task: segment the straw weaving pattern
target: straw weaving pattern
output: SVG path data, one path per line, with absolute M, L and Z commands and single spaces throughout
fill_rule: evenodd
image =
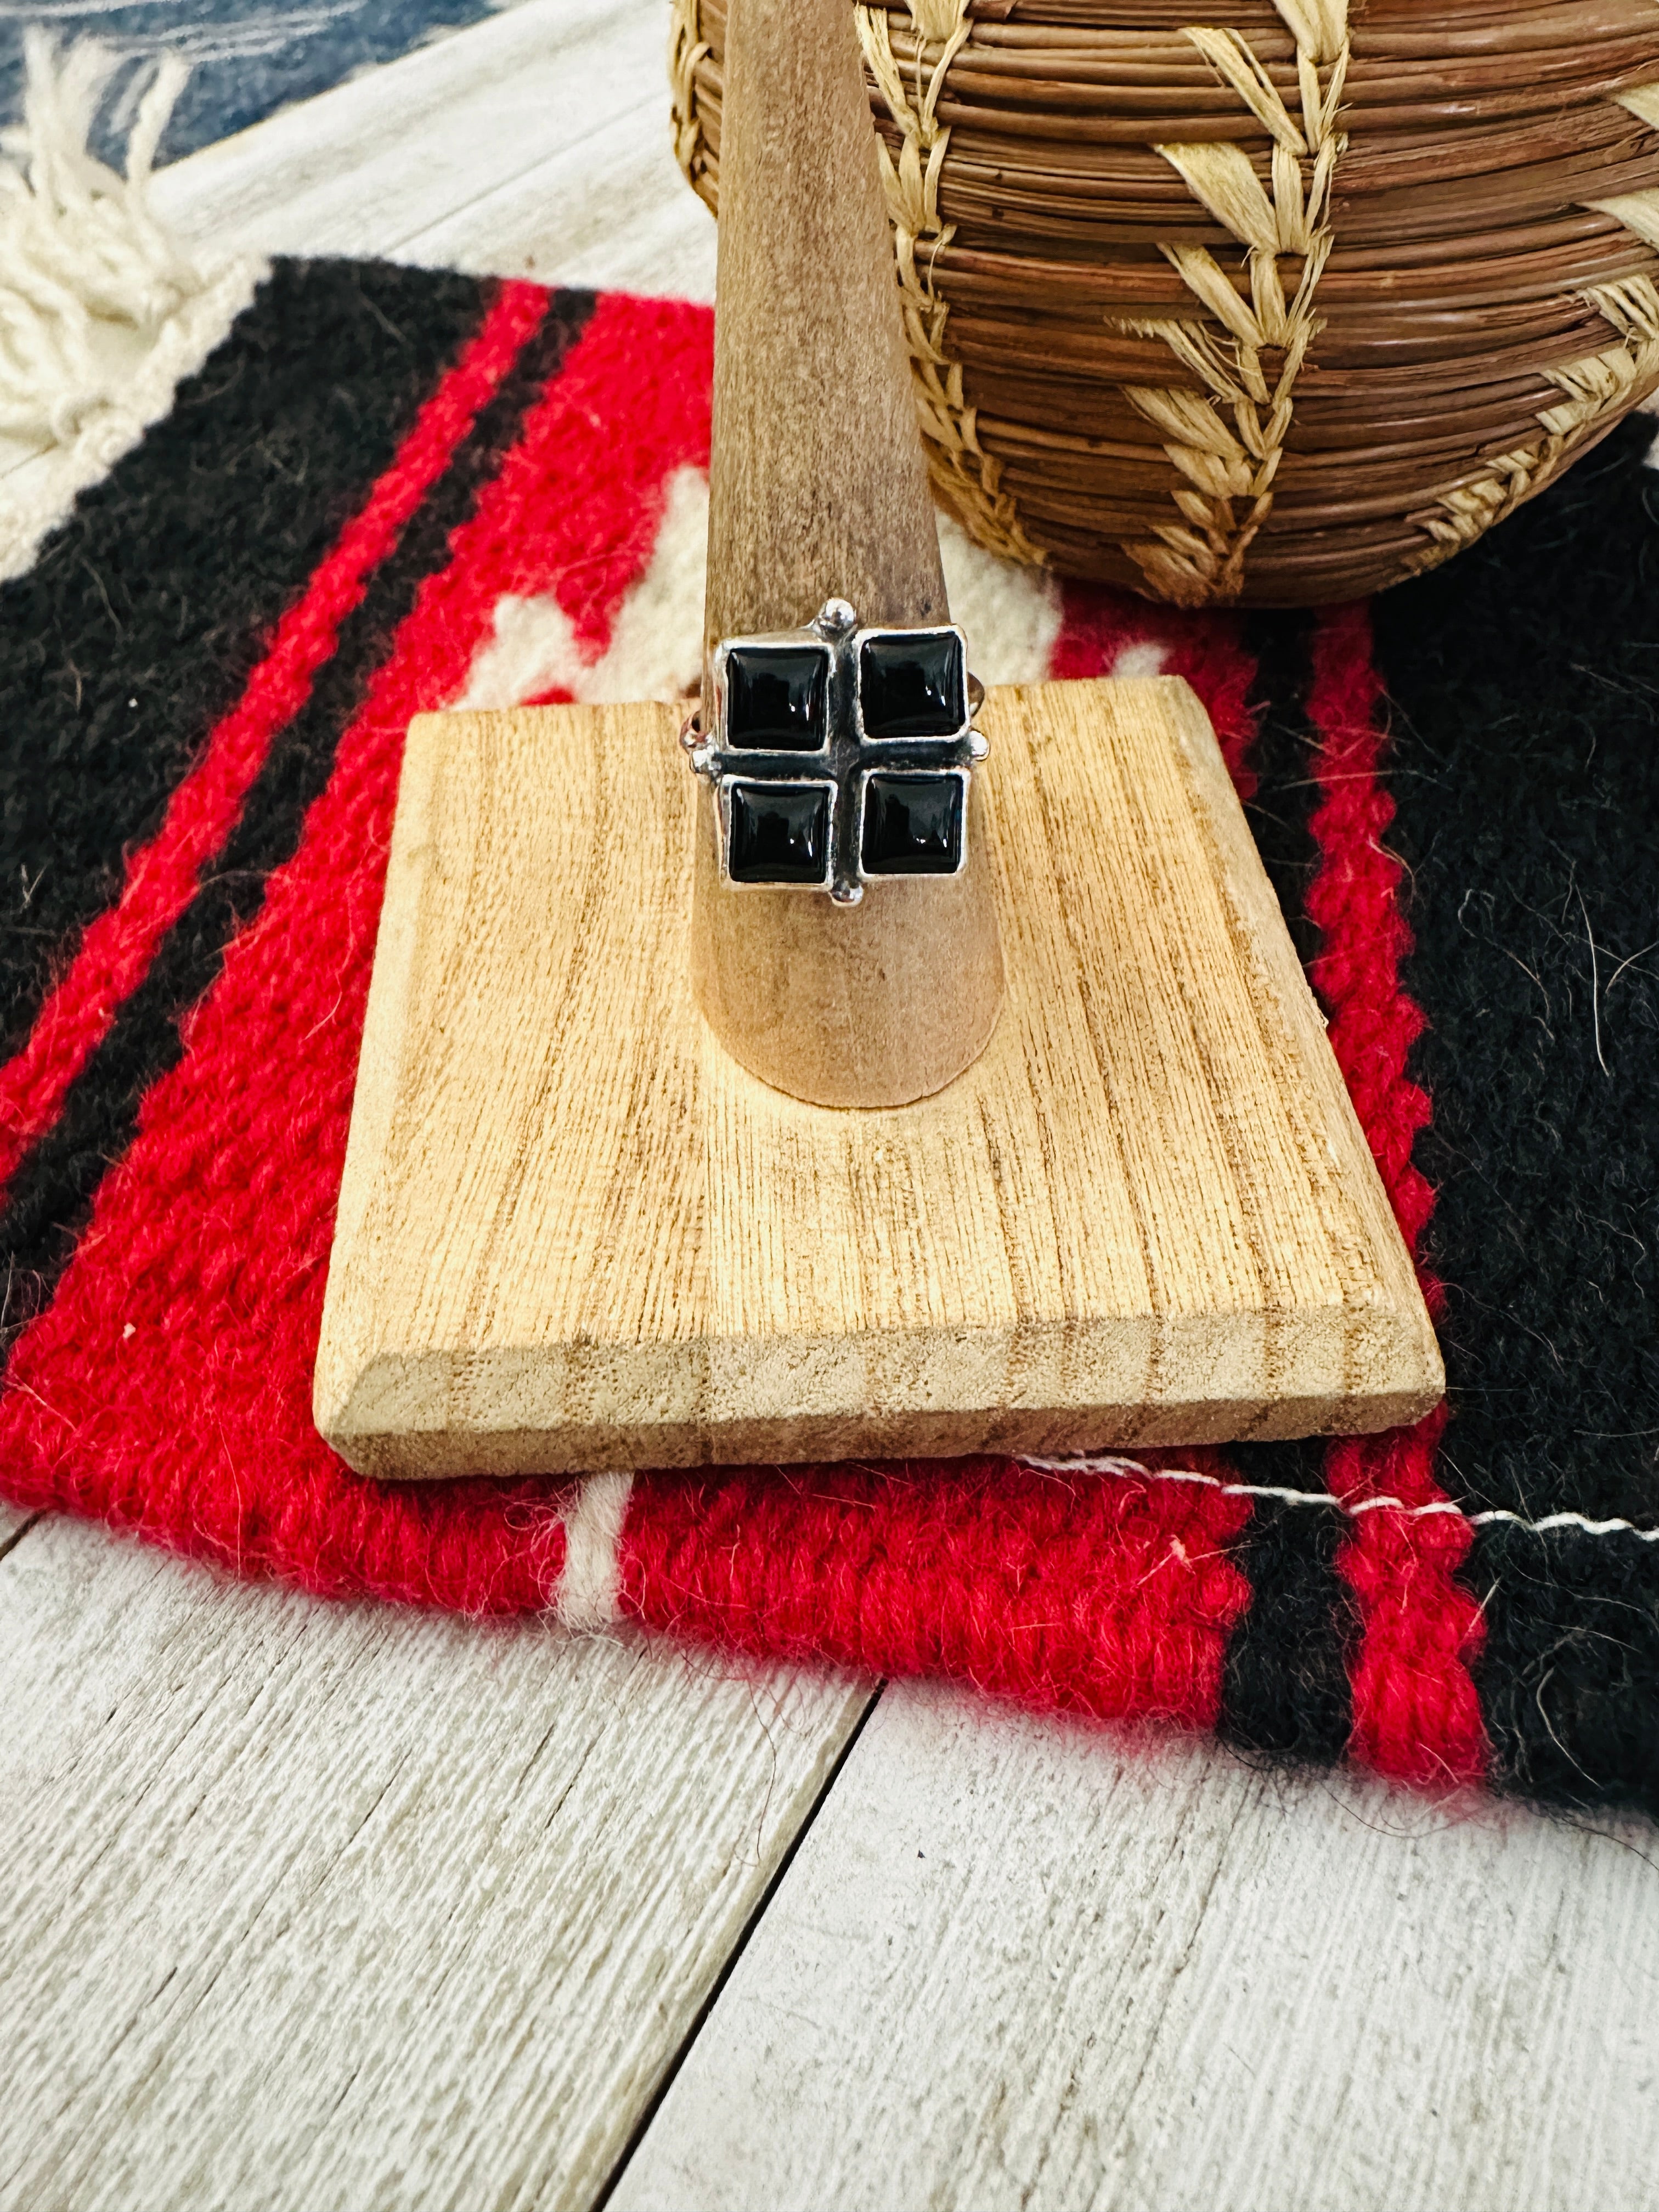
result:
M 1645 0 L 1509 0 L 1496 8 L 1426 9 L 1413 0 L 1235 0 L 1218 21 L 1195 23 L 1188 0 L 1033 0 L 1013 13 L 958 0 L 868 0 L 858 9 L 921 421 L 940 495 L 988 548 L 1187 605 L 1316 604 L 1361 594 L 1438 564 L 1544 487 L 1659 386 L 1659 19 Z M 715 206 L 723 0 L 678 0 L 674 95 L 682 166 Z
M 911 100 L 894 54 L 885 9 L 861 6 L 856 10 L 861 43 L 889 116 L 902 135 L 896 162 L 884 137 L 877 143 L 895 245 L 906 333 L 922 429 L 934 487 L 982 544 L 1000 556 L 1036 562 L 1043 557 L 1022 528 L 1014 503 L 1001 485 L 1001 464 L 979 444 L 975 411 L 965 400 L 962 369 L 943 349 L 949 304 L 934 281 L 937 259 L 955 233 L 939 211 L 939 188 L 951 132 L 939 119 L 938 103 L 951 64 L 969 34 L 964 0 L 938 9 L 936 25 L 924 15 L 916 21 L 915 99 Z
M 1260 58 L 1239 33 L 1188 26 L 1184 34 L 1273 138 L 1271 187 L 1265 191 L 1244 149 L 1231 142 L 1199 141 L 1157 147 L 1198 200 L 1246 252 L 1249 300 L 1242 298 L 1235 276 L 1204 246 L 1162 242 L 1161 250 L 1221 332 L 1178 317 L 1126 323 L 1133 333 L 1159 338 L 1200 380 L 1196 390 L 1128 387 L 1127 397 L 1165 440 L 1165 451 L 1182 480 L 1172 493 L 1186 526 L 1163 526 L 1153 541 L 1131 542 L 1127 548 L 1159 596 L 1186 606 L 1238 599 L 1249 549 L 1273 509 L 1273 489 L 1293 419 L 1295 386 L 1321 326 L 1313 305 L 1334 240 L 1328 216 L 1346 137 L 1336 127 L 1351 58 L 1345 0 L 1325 0 L 1318 8 L 1280 0 L 1294 33 L 1301 114 L 1293 118 Z M 1293 260 L 1299 272 L 1287 297 L 1284 268 Z M 1276 380 L 1269 386 L 1265 367 L 1276 360 Z
M 668 60 L 675 157 L 691 187 L 713 208 L 709 179 L 709 159 L 696 88 L 696 73 L 712 53 L 708 43 L 702 37 L 700 0 L 674 0 L 671 19 Z
M 1617 332 L 1617 340 L 1601 350 L 1544 373 L 1564 397 L 1538 413 L 1543 434 L 1490 460 L 1469 480 L 1442 493 L 1435 506 L 1416 519 L 1431 543 L 1410 564 L 1414 574 L 1440 565 L 1553 479 L 1582 448 L 1592 443 L 1659 383 L 1659 292 L 1650 276 L 1641 273 L 1616 283 L 1588 288 L 1583 296 Z

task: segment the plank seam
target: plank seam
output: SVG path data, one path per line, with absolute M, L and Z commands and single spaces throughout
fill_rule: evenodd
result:
M 836 1788 L 886 1687 L 885 1681 L 877 1681 L 864 1708 L 830 1767 L 819 1790 L 779 1862 L 641 2114 L 605 2184 L 592 2201 L 588 2212 L 605 2212 L 738 1964 L 787 1875 L 802 1845 Z
M 37 1523 L 46 1516 L 44 1511 L 37 1511 L 28 1515 L 9 1535 L 0 1535 L 0 1564 L 7 1559 Z

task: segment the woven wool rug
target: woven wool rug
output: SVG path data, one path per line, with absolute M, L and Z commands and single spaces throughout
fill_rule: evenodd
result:
M 1188 678 L 1209 708 L 1442 1331 L 1449 1410 L 1406 1434 L 1035 1468 L 998 1460 L 392 1487 L 352 1476 L 311 1425 L 310 1381 L 404 728 L 416 711 L 455 703 L 678 695 L 697 677 L 712 325 L 707 309 L 361 264 L 274 267 L 160 420 L 61 518 L 16 524 L 0 611 L 0 1162 L 6 1278 L 0 1491 L 19 1508 L 68 1508 L 248 1576 L 491 1616 L 540 1613 L 580 1628 L 623 1620 L 732 1651 L 954 1677 L 1030 1706 L 1211 1729 L 1253 1754 L 1362 1764 L 1431 1788 L 1478 1780 L 1555 1803 L 1659 1802 L 1659 1351 L 1655 1328 L 1659 1162 L 1659 483 L 1644 465 L 1651 424 L 1627 425 L 1562 483 L 1451 566 L 1375 604 L 1302 617 L 1183 616 L 1003 567 L 948 535 L 951 596 L 988 681 L 1164 669 Z

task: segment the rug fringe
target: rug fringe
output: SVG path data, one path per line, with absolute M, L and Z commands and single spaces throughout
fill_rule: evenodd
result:
M 27 568 L 45 533 L 66 515 L 77 492 L 102 476 L 171 405 L 177 382 L 199 367 L 251 297 L 265 265 L 246 256 L 194 261 L 153 213 L 149 194 L 156 147 L 189 72 L 185 63 L 166 56 L 137 107 L 127 143 L 125 176 L 94 156 L 88 142 L 100 104 L 123 57 L 95 39 L 79 40 L 64 51 L 37 25 L 24 31 L 26 88 L 24 122 L 0 134 L 0 437 L 14 463 L 0 482 L 0 580 Z

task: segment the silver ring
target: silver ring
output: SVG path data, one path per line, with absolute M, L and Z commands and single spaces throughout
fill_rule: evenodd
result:
M 680 732 L 694 771 L 714 786 L 721 877 L 738 888 L 790 886 L 825 892 L 841 904 L 857 904 L 868 882 L 891 876 L 956 875 L 965 866 L 972 767 L 988 756 L 988 742 L 973 724 L 984 689 L 968 671 L 965 636 L 955 624 L 912 629 L 860 626 L 852 605 L 831 598 L 811 623 L 797 630 L 721 640 L 712 658 L 714 730 L 704 732 L 699 711 Z

